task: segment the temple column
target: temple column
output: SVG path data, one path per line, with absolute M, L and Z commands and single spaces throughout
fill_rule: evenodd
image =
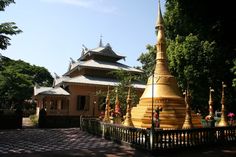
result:
M 44 97 L 40 96 L 37 98 L 36 111 L 36 116 L 39 116 L 40 109 L 43 108 L 43 98 Z

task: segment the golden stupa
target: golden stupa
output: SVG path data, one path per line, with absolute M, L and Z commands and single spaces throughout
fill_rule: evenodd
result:
M 134 106 L 131 113 L 132 117 L 132 121 L 135 127 L 144 128 L 151 128 L 152 112 L 159 108 L 163 109 L 160 113 L 160 128 L 171 128 L 173 129 L 182 128 L 185 118 L 186 111 L 185 102 L 183 96 L 178 87 L 176 79 L 170 73 L 168 66 L 166 52 L 166 43 L 164 31 L 164 22 L 161 11 L 160 6 L 160 2 L 159 2 L 157 22 L 156 25 L 156 29 L 158 29 L 157 38 L 157 43 L 156 45 L 157 49 L 155 70 L 154 71 L 153 76 L 150 76 L 147 82 L 147 84 L 144 92 L 140 99 L 139 103 L 135 108 Z M 193 127 L 201 127 L 201 117 L 191 112 L 192 118 Z

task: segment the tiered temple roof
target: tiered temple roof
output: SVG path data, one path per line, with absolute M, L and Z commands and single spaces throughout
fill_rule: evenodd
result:
M 35 88 L 35 95 L 41 93 L 40 89 L 41 90 L 49 94 L 53 92 L 55 87 L 64 87 L 71 83 L 76 84 L 92 85 L 113 86 L 117 86 L 119 82 L 114 76 L 107 74 L 112 71 L 121 69 L 130 72 L 134 74 L 139 74 L 143 72 L 138 69 L 134 68 L 118 62 L 120 60 L 126 57 L 119 55 L 115 52 L 113 50 L 109 43 L 103 46 L 101 39 L 98 47 L 93 49 L 89 49 L 83 45 L 84 48 L 82 50 L 80 59 L 75 60 L 71 58 L 70 59 L 69 67 L 67 72 L 63 76 L 59 77 L 56 74 L 53 87 L 47 87 Z M 145 84 L 138 82 L 133 82 L 133 86 L 136 88 L 145 89 Z M 62 94 L 66 92 L 63 88 L 61 88 L 58 94 Z

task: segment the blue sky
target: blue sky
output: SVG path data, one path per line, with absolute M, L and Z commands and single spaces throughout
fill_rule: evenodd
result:
M 71 57 L 75 60 L 81 56 L 82 44 L 89 48 L 94 48 L 98 46 L 100 35 L 102 35 L 103 44 L 110 43 L 114 51 L 121 55 L 126 56 L 126 62 L 121 62 L 131 66 L 136 66 L 141 65 L 137 60 L 141 53 L 146 51 L 146 44 L 156 44 L 155 25 L 157 14 L 157 8 L 158 0 L 15 0 L 16 4 L 12 4 L 8 7 L 7 7 L 5 12 L 0 12 L 0 23 L 14 21 L 19 28 L 23 30 L 23 33 L 11 37 L 11 46 L 6 50 L 0 52 L 3 55 L 15 59 L 21 59 L 33 65 L 42 66 L 48 69 L 52 74 L 55 72 L 59 75 L 65 74 Z M 164 0 L 161 0 L 162 10 L 164 10 Z

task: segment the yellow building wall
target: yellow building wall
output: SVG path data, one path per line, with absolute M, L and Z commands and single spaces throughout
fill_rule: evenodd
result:
M 69 100 L 69 115 L 72 116 L 78 115 L 93 116 L 99 116 L 100 112 L 99 107 L 98 101 L 99 97 L 96 94 L 97 91 L 107 92 L 107 86 L 103 86 L 85 85 L 69 85 L 69 91 L 70 95 Z M 80 95 L 89 96 L 90 98 L 89 106 L 89 110 L 77 110 L 77 96 L 79 96 Z M 134 89 L 136 90 L 139 97 L 142 95 L 144 89 Z M 112 87 L 109 89 L 112 90 Z M 94 103 L 95 102 L 97 103 Z

